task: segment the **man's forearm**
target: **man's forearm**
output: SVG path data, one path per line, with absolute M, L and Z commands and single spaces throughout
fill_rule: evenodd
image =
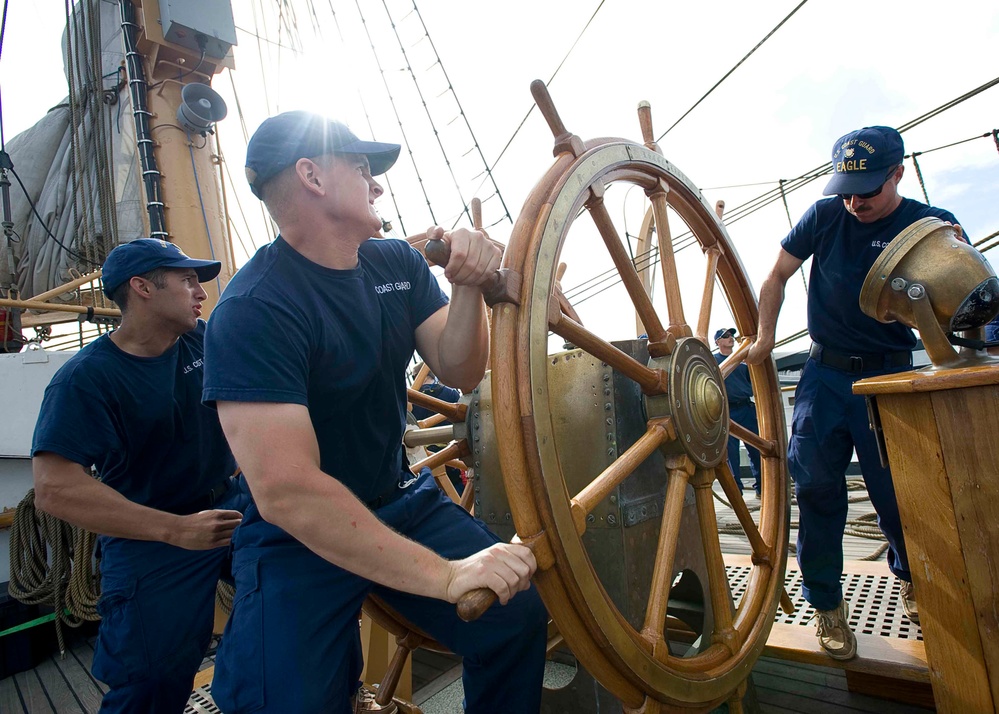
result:
M 275 482 L 271 488 L 250 480 L 261 514 L 269 522 L 282 528 L 322 558 L 342 568 L 372 581 L 406 592 L 446 600 L 447 586 L 452 573 L 449 562 L 427 548 L 397 533 L 382 522 L 340 482 L 316 469 L 306 473 L 299 472 Z
M 757 342 L 772 348 L 775 341 L 777 319 L 783 302 L 785 291 L 784 282 L 774 276 L 769 276 L 761 286 L 759 309 L 760 310 Z
M 482 378 L 488 358 L 489 338 L 485 307 L 479 288 L 454 285 L 452 293 L 452 300 L 448 310 L 448 316 L 438 344 L 439 378 L 446 383 L 466 391 L 473 389 Z
M 56 517 L 86 530 L 103 535 L 140 540 L 167 542 L 177 526 L 178 516 L 134 503 L 110 487 L 91 477 L 81 470 L 78 478 L 73 478 L 71 482 L 54 483 L 44 477 L 36 477 L 36 507 Z

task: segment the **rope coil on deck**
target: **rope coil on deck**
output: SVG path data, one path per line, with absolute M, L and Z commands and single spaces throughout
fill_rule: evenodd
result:
M 54 610 L 57 639 L 61 654 L 66 650 L 62 624 L 76 628 L 86 621 L 100 620 L 96 607 L 100 594 L 100 573 L 93 568 L 92 557 L 96 536 L 35 508 L 34 501 L 34 489 L 30 489 L 18 505 L 11 528 L 10 543 L 10 575 L 9 594 L 23 604 L 51 606 Z
M 877 513 L 872 511 L 846 521 L 844 535 L 880 541 L 879 546 L 871 553 L 858 559 L 864 561 L 877 561 L 883 556 L 888 547 L 888 543 L 877 523 Z M 864 502 L 869 500 L 862 477 L 847 477 L 847 491 L 864 491 L 863 495 L 848 496 L 848 504 Z M 740 536 L 745 534 L 739 523 L 719 524 L 718 530 L 719 534 Z M 714 493 L 716 499 L 731 510 L 732 506 L 718 494 Z M 758 504 L 747 505 L 748 510 L 752 513 L 761 509 Z M 796 552 L 796 544 L 792 540 L 789 544 L 789 552 Z M 792 521 L 789 526 L 793 530 L 797 530 L 799 526 L 798 521 Z M 792 491 L 791 505 L 797 505 L 796 498 Z

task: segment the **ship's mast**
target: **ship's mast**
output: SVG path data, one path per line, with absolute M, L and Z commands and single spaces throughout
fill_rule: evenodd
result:
M 191 257 L 219 260 L 223 265 L 218 279 L 204 286 L 209 298 L 204 303 L 206 316 L 215 305 L 222 290 L 236 270 L 217 170 L 221 159 L 211 132 L 201 133 L 184 130 L 176 115 L 183 102 L 182 91 L 193 84 L 210 85 L 213 76 L 234 64 L 225 29 L 218 30 L 217 18 L 233 23 L 229 0 L 198 0 L 187 5 L 191 11 L 185 12 L 185 3 L 171 2 L 168 18 L 162 13 L 160 0 L 122 0 L 126 53 L 126 62 L 138 142 L 137 161 L 142 161 L 143 193 L 147 208 L 143 218 L 149 235 L 175 243 Z M 200 19 L 205 23 L 203 27 L 194 26 Z

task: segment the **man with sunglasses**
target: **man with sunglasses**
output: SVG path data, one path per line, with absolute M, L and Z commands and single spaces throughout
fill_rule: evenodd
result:
M 875 439 L 869 427 L 865 401 L 851 392 L 854 380 L 910 369 L 916 339 L 912 330 L 900 323 L 882 324 L 860 311 L 859 294 L 868 271 L 885 247 L 900 232 L 919 218 L 933 216 L 958 225 L 953 214 L 898 195 L 897 186 L 903 175 L 904 146 L 900 134 L 890 127 L 876 126 L 853 131 L 837 140 L 832 149 L 833 177 L 822 193 L 831 197 L 814 203 L 782 242 L 777 261 L 761 288 L 758 337 L 747 356 L 747 363 L 760 363 L 771 354 L 786 282 L 808 257 L 812 258 L 807 300 L 808 328 L 813 342 L 796 391 L 788 460 L 800 513 L 797 556 L 803 579 L 803 594 L 816 611 L 817 637 L 829 656 L 843 661 L 856 656 L 857 642 L 848 622 L 848 609 L 840 584 L 843 568 L 843 536 L 848 508 L 845 474 L 854 448 L 881 528 L 888 541 L 888 568 L 898 577 L 903 608 L 910 621 L 918 624 L 918 614 L 890 470 L 881 466 Z

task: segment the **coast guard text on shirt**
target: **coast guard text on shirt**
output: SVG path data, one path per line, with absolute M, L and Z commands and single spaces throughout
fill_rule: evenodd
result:
M 399 281 L 401 282 L 389 283 L 385 283 L 380 285 L 376 285 L 374 288 L 377 294 L 382 294 L 394 291 L 403 291 L 410 290 L 411 286 L 410 281 Z
M 187 374 L 194 370 L 203 366 L 203 359 L 199 358 L 190 364 L 183 367 L 182 372 L 183 374 Z

